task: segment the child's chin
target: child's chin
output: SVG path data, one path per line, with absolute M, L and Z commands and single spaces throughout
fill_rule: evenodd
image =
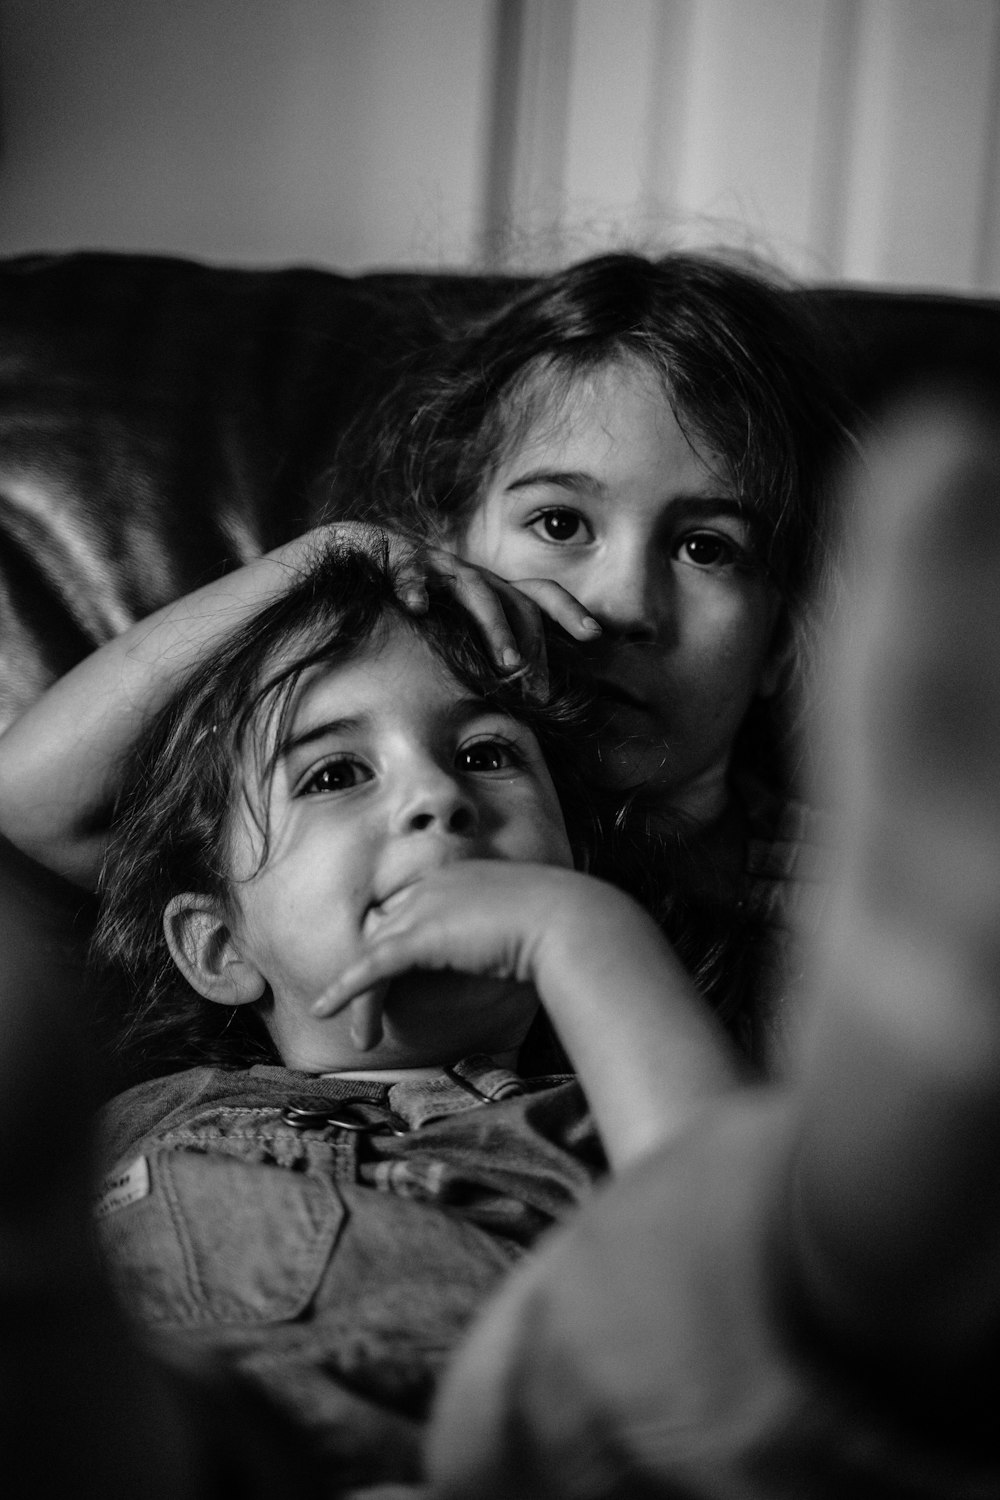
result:
M 507 981 L 483 979 L 455 973 L 413 973 L 394 983 L 387 997 L 383 1019 L 383 1040 L 367 1055 L 385 1065 L 406 1066 L 444 1065 L 475 1053 L 497 1054 L 518 1048 L 522 1042 L 537 1009 L 537 999 L 531 986 Z
M 675 768 L 671 761 L 664 737 L 652 731 L 649 716 L 643 723 L 637 713 L 632 719 L 640 722 L 621 723 L 618 719 L 598 739 L 591 773 L 599 785 L 614 790 L 629 789 L 650 784 L 669 787 L 675 778 Z M 623 717 L 629 712 L 623 708 Z

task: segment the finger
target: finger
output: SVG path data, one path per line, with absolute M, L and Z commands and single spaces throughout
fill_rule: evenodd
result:
M 537 668 L 545 666 L 545 637 L 543 613 L 535 602 L 515 584 L 494 575 L 487 575 L 514 634 L 522 661 L 533 664 Z
M 343 986 L 342 977 L 328 986 L 310 1005 L 310 1013 L 320 1018 L 329 1018 L 341 1012 L 359 997 L 358 986 L 350 987 Z
M 311 1014 L 319 1018 L 332 1016 L 354 1002 L 360 1005 L 367 997 L 367 992 L 413 967 L 414 961 L 400 943 L 383 942 L 379 947 L 344 970 L 311 1005 Z M 377 1001 L 380 1007 L 383 998 L 380 994 Z
M 428 570 L 426 560 L 415 548 L 409 551 L 396 570 L 396 588 L 397 596 L 408 611 L 417 614 L 426 613 L 429 607 L 427 580 Z
M 413 912 L 396 914 L 392 931 L 383 926 L 368 952 L 343 971 L 311 1006 L 311 1014 L 321 1018 L 335 1013 L 354 1001 L 360 1001 L 371 989 L 379 989 L 379 1002 L 384 998 L 384 987 L 392 980 L 417 968 L 441 969 L 455 966 L 455 944 L 461 934 L 452 934 L 448 920 L 442 920 L 431 904 L 430 909 L 418 906 Z
M 574 638 L 581 641 L 591 640 L 602 633 L 600 622 L 590 615 L 583 604 L 565 588 L 554 580 L 543 578 L 530 578 L 513 581 L 513 585 L 521 594 L 530 598 L 543 614 L 557 623 Z
M 425 612 L 428 606 L 427 578 L 431 571 L 430 554 L 432 550 L 417 538 L 370 523 L 359 523 L 365 534 L 360 540 L 377 560 L 387 554 L 395 586 L 396 596 L 406 607 L 418 612 Z
M 502 579 L 490 577 L 492 583 L 515 633 L 523 663 L 529 664 L 528 682 L 534 691 L 544 695 L 549 690 L 548 656 L 543 613 L 538 604 L 516 585 Z
M 516 643 L 517 657 L 508 654 L 500 664 L 509 669 L 528 664 L 530 668 L 530 682 L 537 691 L 546 692 L 548 685 L 548 663 L 543 610 L 535 600 L 518 585 L 484 570 L 478 570 L 479 577 L 472 586 L 482 587 L 484 583 L 491 592 L 484 596 L 484 609 L 501 610 Z M 583 609 L 563 590 L 553 583 L 554 588 L 576 608 L 570 612 L 576 617 Z M 544 597 L 544 580 L 537 580 L 543 587 L 540 591 Z
M 350 1038 L 355 1046 L 361 1052 L 370 1051 L 383 1037 L 383 1010 L 382 1005 L 383 995 L 379 994 L 363 994 L 351 1003 Z
M 405 608 L 415 614 L 425 614 L 429 607 L 429 598 L 426 586 L 421 580 L 414 580 L 404 587 L 401 587 L 399 597 Z
M 426 567 L 423 556 L 424 548 L 413 539 L 372 522 L 360 521 L 333 522 L 329 528 L 330 534 L 344 539 L 368 552 L 373 559 L 378 560 L 387 555 L 394 573 L 397 596 L 404 607 L 416 613 L 424 613 L 428 607 L 426 581 Z
M 427 551 L 408 539 L 393 533 L 390 538 L 392 560 L 395 571 L 397 597 L 407 610 L 419 614 L 426 613 L 429 606 L 427 579 L 431 568 Z
M 522 666 L 526 645 L 530 649 L 530 642 L 539 629 L 525 631 L 516 594 L 506 583 L 477 568 L 467 566 L 453 558 L 453 565 L 447 574 L 438 574 L 448 582 L 457 600 L 474 618 L 482 631 L 496 664 L 507 671 Z

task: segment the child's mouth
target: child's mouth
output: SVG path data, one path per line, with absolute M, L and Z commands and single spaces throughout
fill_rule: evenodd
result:
M 370 902 L 365 911 L 362 924 L 362 930 L 368 935 L 391 911 L 392 895 L 383 900 Z
M 365 911 L 363 925 L 367 928 L 370 921 L 378 922 L 392 913 L 412 888 L 422 880 L 427 872 L 422 872 L 392 888 L 385 896 L 372 901 Z
M 400 901 L 416 882 L 410 881 L 397 888 L 381 899 L 371 903 L 366 913 L 366 919 L 372 916 L 379 918 L 389 914 L 398 905 Z
M 650 718 L 655 717 L 652 709 L 642 700 L 617 684 L 602 681 L 597 683 L 597 695 L 599 704 L 606 708 L 613 714 L 624 708 L 634 713 L 638 713 Z

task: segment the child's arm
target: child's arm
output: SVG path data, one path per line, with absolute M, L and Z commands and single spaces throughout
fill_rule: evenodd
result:
M 59 680 L 0 736 L 0 827 L 14 843 L 46 865 L 83 886 L 94 886 L 99 871 L 118 766 L 150 717 L 162 706 L 185 673 L 273 594 L 282 589 L 316 543 L 315 536 L 298 539 L 156 611 L 95 651 Z
M 331 1014 L 374 985 L 413 968 L 450 969 L 533 983 L 580 1077 L 613 1167 L 617 1169 L 675 1134 L 704 1103 L 731 1089 L 737 1081 L 737 1067 L 727 1041 L 654 922 L 631 898 L 601 881 L 554 867 L 493 861 L 459 862 L 412 885 L 399 895 L 372 939 L 369 957 L 346 972 L 315 1006 L 315 1014 Z M 367 1039 L 370 1046 L 378 1038 L 377 1016 Z
M 418 613 L 425 607 L 428 580 L 446 583 L 479 623 L 499 664 L 511 667 L 534 651 L 540 638 L 539 605 L 519 589 L 441 550 L 418 548 L 402 538 L 357 522 L 317 528 L 155 612 L 94 652 L 55 684 L 0 736 L 0 832 L 33 858 L 83 887 L 96 886 L 120 764 L 148 722 L 197 662 L 277 594 L 336 536 L 381 548 L 387 544 L 397 568 L 401 601 Z M 545 593 L 544 608 L 573 634 L 586 639 L 584 608 L 553 583 Z

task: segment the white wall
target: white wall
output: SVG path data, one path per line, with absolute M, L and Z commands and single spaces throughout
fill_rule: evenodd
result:
M 615 242 L 735 241 L 770 253 L 804 275 L 1000 291 L 1000 0 L 4 0 L 0 16 L 0 254 L 91 245 L 179 252 L 230 262 L 306 261 L 342 267 L 548 263 Z
M 73 0 L 4 0 L 0 25 L 0 251 L 87 245 L 185 252 L 217 259 L 256 262 L 306 260 L 352 267 L 375 263 L 464 261 L 479 223 L 493 17 L 490 0 Z

